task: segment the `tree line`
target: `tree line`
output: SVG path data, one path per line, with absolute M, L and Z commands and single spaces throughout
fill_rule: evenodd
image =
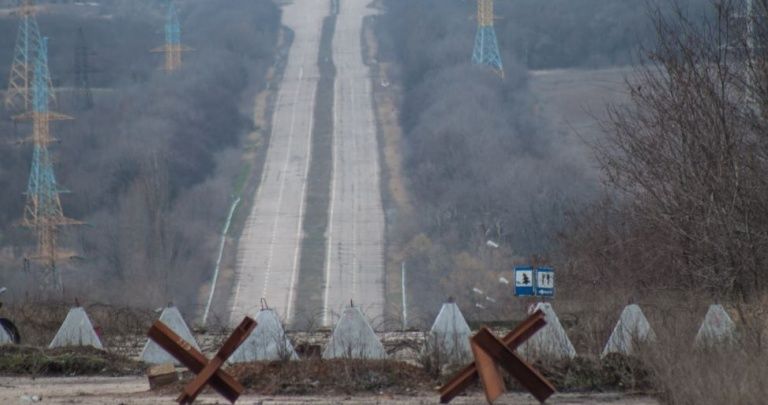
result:
M 598 204 L 574 217 L 563 239 L 563 259 L 571 277 L 586 284 L 632 291 L 638 295 L 660 290 L 675 293 L 695 292 L 721 299 L 747 301 L 764 294 L 768 281 L 765 266 L 768 253 L 768 192 L 766 155 L 768 67 L 765 57 L 767 1 L 755 0 L 752 17 L 748 14 L 743 1 L 727 0 L 712 3 L 709 15 L 704 21 L 693 22 L 679 9 L 672 15 L 654 14 L 653 19 L 658 45 L 647 52 L 648 62 L 637 69 L 630 90 L 632 104 L 626 107 L 611 107 L 604 140 L 593 145 L 610 190 Z
M 496 29 L 507 75 L 504 81 L 469 62 L 476 27 L 467 19 L 474 11 L 474 3 L 388 0 L 386 14 L 379 19 L 383 58 L 396 61 L 403 90 L 401 122 L 405 134 L 404 165 L 418 214 L 391 227 L 402 250 L 393 258 L 409 264 L 410 303 L 427 311 L 451 295 L 465 308 L 490 307 L 512 293 L 498 279 L 510 280 L 514 264 L 530 262 L 549 263 L 563 270 L 560 288 L 587 293 L 597 287 L 613 288 L 633 294 L 673 288 L 738 291 L 755 287 L 764 250 L 762 220 L 756 218 L 763 204 L 760 130 L 754 109 L 736 108 L 744 94 L 760 94 L 756 58 L 747 58 L 743 2 L 673 1 L 621 3 L 595 0 L 587 2 L 498 2 Z M 615 65 L 634 62 L 640 71 L 626 82 L 631 98 L 629 106 L 609 106 L 609 114 L 589 156 L 568 149 L 560 135 L 531 110 L 535 99 L 528 86 L 528 69 Z M 602 185 L 587 175 L 587 166 L 598 163 L 604 176 Z M 755 71 L 747 81 L 744 65 Z
M 233 0 L 228 7 L 205 1 L 185 2 L 180 11 L 183 43 L 195 50 L 185 53 L 183 69 L 170 75 L 160 70 L 163 56 L 149 51 L 163 44 L 164 9 L 147 2 L 131 2 L 131 10 L 103 9 L 114 13 L 104 17 L 65 13 L 40 16 L 40 25 L 44 35 L 51 37 L 51 70 L 57 83 L 66 88 L 72 80 L 73 47 L 78 26 L 83 28 L 90 46 L 95 107 L 89 110 L 75 110 L 69 93 L 62 91 L 56 108 L 75 115 L 76 120 L 59 124 L 53 130 L 61 142 L 55 146 L 57 180 L 71 192 L 62 196 L 66 215 L 85 221 L 88 225 L 68 233 L 62 245 L 73 250 L 81 259 L 61 265 L 68 294 L 119 304 L 154 306 L 172 301 L 188 310 L 197 300 L 196 289 L 211 276 L 217 241 L 241 167 L 238 149 L 242 147 L 244 135 L 253 129 L 248 101 L 265 83 L 266 70 L 271 66 L 280 20 L 278 9 L 270 0 Z M 21 214 L 30 156 L 28 148 L 4 141 L 0 147 L 0 187 L 7 191 L 0 198 L 0 222 L 3 230 L 0 242 L 6 248 L 2 262 L 2 280 L 19 286 L 17 293 L 23 292 L 25 276 L 19 264 L 21 255 L 34 242 L 26 230 L 11 226 Z M 6 141 L 22 136 L 30 129 L 5 120 L 0 129 Z M 16 19 L 0 19 L 0 30 L 10 31 Z M 13 49 L 13 37 L 3 36 L 1 50 Z

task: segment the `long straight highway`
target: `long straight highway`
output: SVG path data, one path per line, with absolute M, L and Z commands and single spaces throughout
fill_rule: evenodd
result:
M 297 291 L 302 250 L 303 227 L 306 203 L 318 75 L 318 59 L 323 20 L 331 11 L 330 0 L 296 0 L 283 6 L 283 24 L 295 32 L 283 78 L 278 91 L 265 163 L 260 184 L 238 246 L 235 285 L 231 300 L 230 323 L 235 325 L 245 315 L 256 315 L 263 297 L 288 325 L 295 317 L 296 301 L 305 295 L 322 294 L 322 323 L 330 327 L 351 299 L 373 321 L 381 320 L 384 312 L 384 219 L 380 186 L 380 174 L 376 124 L 373 111 L 370 72 L 364 62 L 362 42 L 363 20 L 370 12 L 367 0 L 340 1 L 333 39 L 332 56 L 336 71 L 333 99 L 332 169 L 329 195 L 325 263 L 320 264 L 324 282 L 320 285 L 305 286 L 313 291 Z
M 294 35 L 282 81 L 279 88 L 272 119 L 272 129 L 260 184 L 238 245 L 235 286 L 231 301 L 230 324 L 238 324 L 244 315 L 254 315 L 259 310 L 261 297 L 289 323 L 292 313 L 296 293 L 295 289 L 298 273 L 309 162 L 311 155 L 311 141 L 315 96 L 318 78 L 318 53 L 323 18 L 329 13 L 329 2 L 322 0 L 298 0 L 283 6 L 283 24 L 294 31 Z
M 351 300 L 373 321 L 381 321 L 384 313 L 384 275 L 383 252 L 385 226 L 380 186 L 380 170 L 376 122 L 373 111 L 370 69 L 364 64 L 362 40 L 364 17 L 372 12 L 365 0 L 341 1 L 333 42 L 333 59 L 337 70 L 334 95 L 334 109 L 333 168 L 327 237 L 326 270 L 326 285 L 324 295 L 324 325 L 333 325 L 336 317 Z

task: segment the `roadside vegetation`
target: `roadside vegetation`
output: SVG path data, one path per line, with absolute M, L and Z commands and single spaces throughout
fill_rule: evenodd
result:
M 768 2 L 755 0 L 755 20 L 746 19 L 745 2 L 733 0 L 616 4 L 606 1 L 574 2 L 498 2 L 496 28 L 506 69 L 505 81 L 469 63 L 475 27 L 465 18 L 473 12 L 473 4 L 389 0 L 379 26 L 383 57 L 399 63 L 404 92 L 400 119 L 405 135 L 404 166 L 417 211 L 414 218 L 396 219 L 391 229 L 402 250 L 396 260 L 408 263 L 408 301 L 426 312 L 420 317 L 429 323 L 442 300 L 453 295 L 471 320 L 520 319 L 533 301 L 514 298 L 509 284 L 515 264 L 553 265 L 558 271 L 558 295 L 554 305 L 579 354 L 596 359 L 625 304 L 636 303 L 642 307 L 658 335 L 657 343 L 635 353 L 640 367 L 648 373 L 645 386 L 669 404 L 761 403 L 765 393 L 766 285 L 768 278 L 765 268 L 768 251 L 768 199 L 766 153 L 768 74 L 766 56 Z M 609 105 L 601 134 L 588 136 L 591 155 L 566 149 L 564 140 L 585 134 L 553 134 L 547 123 L 536 120 L 527 83 L 527 69 L 578 68 L 631 64 L 635 66 L 623 89 L 631 98 L 627 105 Z M 697 350 L 692 341 L 710 303 L 724 304 L 737 326 L 733 344 Z M 599 183 L 585 174 L 585 167 L 597 165 L 602 175 Z
M 267 69 L 272 65 L 280 19 L 278 9 L 270 0 L 235 0 L 226 7 L 207 1 L 186 1 L 179 9 L 184 44 L 195 50 L 183 53 L 184 67 L 171 76 L 161 70 L 163 54 L 149 52 L 162 44 L 165 9 L 160 3 L 142 0 L 80 7 L 50 6 L 50 11 L 39 14 L 41 34 L 50 38 L 50 68 L 60 97 L 54 109 L 75 116 L 75 120 L 56 124 L 52 131 L 61 142 L 54 145 L 57 181 L 70 192 L 62 197 L 65 215 L 84 221 L 87 225 L 66 231 L 60 244 L 74 260 L 59 260 L 66 297 L 150 308 L 173 302 L 189 314 L 199 302 L 197 289 L 210 279 L 223 224 L 243 166 L 239 149 L 249 131 L 254 94 L 264 86 Z M 0 199 L 0 284 L 9 288 L 7 300 L 25 297 L 41 298 L 34 281 L 35 262 L 26 273 L 23 259 L 35 245 L 29 230 L 13 226 L 22 215 L 31 148 L 14 142 L 31 131 L 27 123 L 12 124 L 9 111 L 0 110 L 0 187 L 5 190 Z M 87 110 L 79 109 L 70 89 L 74 82 L 74 55 L 78 28 L 82 27 L 88 46 L 95 106 Z M 0 19 L 0 53 L 0 71 L 8 72 L 18 19 L 8 15 Z
M 92 375 L 109 376 L 141 375 L 146 367 L 141 363 L 122 356 L 113 354 L 90 347 L 70 348 L 44 349 L 28 346 L 4 345 L 0 348 L 0 376 L 30 376 L 34 377 L 53 376 L 87 376 Z

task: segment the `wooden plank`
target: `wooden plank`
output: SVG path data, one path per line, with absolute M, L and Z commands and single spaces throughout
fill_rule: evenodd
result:
M 503 338 L 504 343 L 512 350 L 516 349 L 529 338 L 546 325 L 545 316 L 541 310 L 537 310 L 536 312 L 527 318 Z M 439 389 L 441 403 L 448 403 L 475 382 L 479 376 L 478 375 L 475 363 L 471 363 L 460 371 L 447 383 Z
M 208 362 L 207 358 L 183 339 L 176 334 L 168 327 L 160 321 L 156 321 L 152 326 L 148 332 L 149 338 L 156 342 L 158 345 L 171 354 L 193 373 L 199 373 Z M 229 374 L 223 370 L 217 370 L 210 380 L 209 384 L 218 392 L 228 400 L 233 403 L 239 396 L 239 392 L 235 389 L 243 386 Z
M 479 378 L 483 386 L 487 401 L 490 405 L 500 396 L 505 392 L 505 385 L 499 369 L 494 359 L 490 356 L 471 339 L 470 344 L 473 354 Z
M 211 379 L 225 362 L 246 339 L 256 326 L 256 322 L 247 316 L 228 338 L 216 354 L 197 375 L 195 379 L 186 385 L 180 396 L 178 397 L 177 402 L 182 403 L 192 403 Z M 242 394 L 244 387 L 238 383 L 233 389 L 238 395 Z
M 522 384 L 538 401 L 543 402 L 556 391 L 555 387 L 535 369 L 522 359 L 508 347 L 487 328 L 483 327 L 471 340 Z

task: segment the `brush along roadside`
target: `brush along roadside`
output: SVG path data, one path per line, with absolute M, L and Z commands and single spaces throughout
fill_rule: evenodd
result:
M 420 396 L 434 392 L 450 375 L 435 377 L 419 366 L 393 360 L 319 359 L 310 359 L 298 361 L 284 361 L 244 363 L 230 366 L 226 369 L 245 386 L 247 393 L 262 395 L 353 395 L 372 394 L 406 396 Z M 565 361 L 537 363 L 536 367 L 562 392 L 626 391 L 641 392 L 650 390 L 648 375 L 636 359 L 620 355 L 611 355 L 602 360 L 579 358 Z M 176 384 L 157 389 L 161 392 L 175 393 L 192 378 L 191 374 L 185 373 L 183 380 Z M 507 384 L 511 391 L 523 391 L 510 380 Z
M 66 348 L 44 349 L 27 346 L 5 345 L 0 347 L 0 375 L 11 376 L 89 376 L 93 375 L 106 376 L 122 376 L 139 375 L 143 373 L 145 367 L 143 363 L 101 350 L 90 347 L 72 347 Z

